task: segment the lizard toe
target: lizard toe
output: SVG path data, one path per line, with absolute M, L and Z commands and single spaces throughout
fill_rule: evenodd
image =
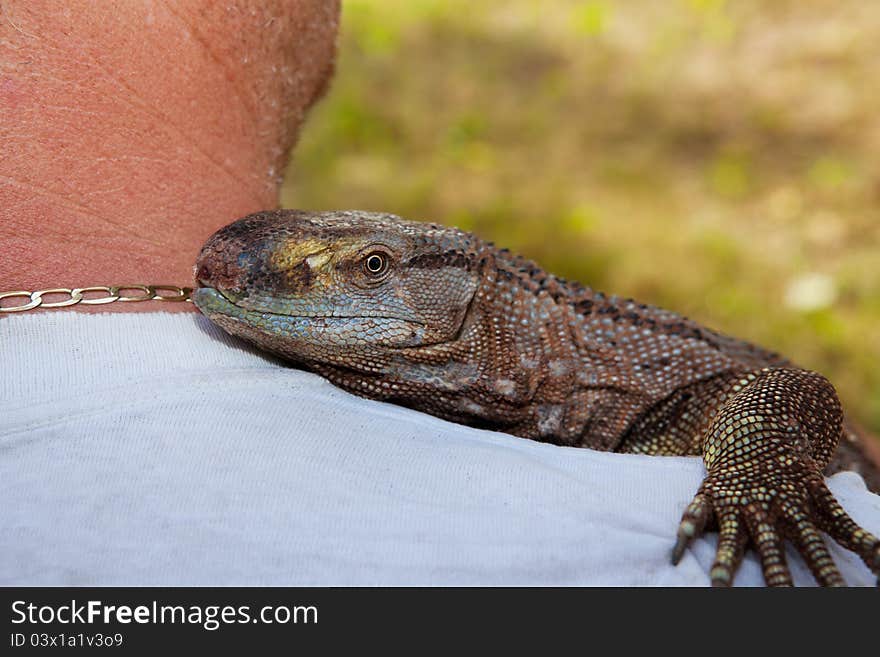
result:
M 877 578 L 880 586 L 880 538 L 860 527 L 839 504 L 821 478 L 817 481 L 812 481 L 809 487 L 816 511 L 816 522 L 817 526 L 839 544 L 858 555 Z
M 752 512 L 745 515 L 752 543 L 759 556 L 766 584 L 773 587 L 793 586 L 792 577 L 786 562 L 783 539 L 778 531 L 771 523 L 765 511 L 760 509 L 752 509 Z
M 703 493 L 699 492 L 684 512 L 678 528 L 677 539 L 671 555 L 671 560 L 674 566 L 678 564 L 686 550 L 693 541 L 703 533 L 712 510 L 707 496 Z
M 734 575 L 742 560 L 748 539 L 748 535 L 745 526 L 735 512 L 729 511 L 719 518 L 719 536 L 715 560 L 710 571 L 711 582 L 713 587 L 730 587 L 733 583 Z
M 823 586 L 846 586 L 846 583 L 833 560 L 819 531 L 808 515 L 802 508 L 786 504 L 783 508 L 784 516 L 796 547 L 818 583 Z

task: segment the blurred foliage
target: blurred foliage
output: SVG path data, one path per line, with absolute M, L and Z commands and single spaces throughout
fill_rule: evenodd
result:
M 880 6 L 865 1 L 760 0 L 588 1 L 345 0 L 336 79 L 327 97 L 312 111 L 289 169 L 282 196 L 284 207 L 370 209 L 457 225 L 536 259 L 548 270 L 604 290 L 669 307 L 719 329 L 786 353 L 800 364 L 828 374 L 857 418 L 880 434 L 880 75 Z

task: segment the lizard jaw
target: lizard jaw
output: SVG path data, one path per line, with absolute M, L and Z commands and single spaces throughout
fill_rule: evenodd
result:
M 367 319 L 399 321 L 418 326 L 424 326 L 424 322 L 414 319 L 376 314 L 360 314 L 354 315 L 311 313 L 291 313 L 277 312 L 265 309 L 249 309 L 239 305 L 233 295 L 226 291 L 208 286 L 201 286 L 194 291 L 191 298 L 199 310 L 207 315 L 212 312 L 239 317 L 258 315 L 301 319 L 352 320 Z
M 358 346 L 394 348 L 421 346 L 425 339 L 425 327 L 423 323 L 412 320 L 381 316 L 298 315 L 279 314 L 267 311 L 246 309 L 230 300 L 222 291 L 211 287 L 199 287 L 192 293 L 192 300 L 198 309 L 213 321 L 220 323 L 226 330 L 256 342 L 254 334 L 259 333 L 288 343 L 294 351 L 296 344 L 305 345 L 314 341 L 339 347 L 354 347 Z

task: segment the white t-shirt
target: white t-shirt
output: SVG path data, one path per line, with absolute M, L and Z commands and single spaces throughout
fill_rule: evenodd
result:
M 254 351 L 195 314 L 88 314 L 50 311 L 0 317 L 0 585 L 706 585 L 716 536 L 699 540 L 676 568 L 668 562 L 678 522 L 705 473 L 700 459 L 622 455 L 553 446 L 449 423 L 411 410 L 353 397 L 319 378 Z M 865 529 L 880 532 L 880 498 L 868 492 L 857 475 L 845 472 L 828 480 L 839 501 Z M 856 556 L 834 544 L 831 550 L 848 583 L 871 585 L 875 579 Z M 737 584 L 762 584 L 759 565 L 751 553 L 737 576 Z M 801 559 L 789 548 L 789 561 L 797 584 L 813 583 Z

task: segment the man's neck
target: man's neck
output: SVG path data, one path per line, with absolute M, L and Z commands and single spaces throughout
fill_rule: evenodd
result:
M 283 165 L 300 120 L 325 83 L 332 65 L 337 6 L 320 0 L 305 3 L 269 19 L 258 11 L 218 12 L 215 2 L 106 5 L 75 0 L 64 13 L 45 3 L 3 3 L 0 13 L 0 291 L 133 283 L 191 285 L 193 262 L 202 242 L 220 226 L 251 212 L 276 206 Z M 127 311 L 149 310 L 149 304 L 124 304 Z M 295 38 L 303 23 L 311 26 L 308 38 Z

